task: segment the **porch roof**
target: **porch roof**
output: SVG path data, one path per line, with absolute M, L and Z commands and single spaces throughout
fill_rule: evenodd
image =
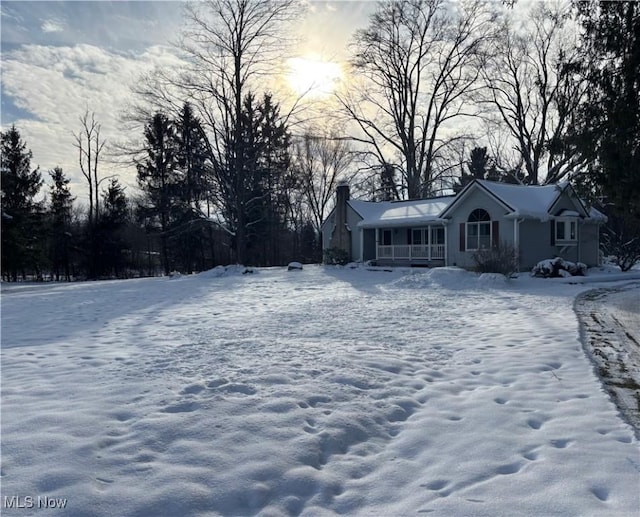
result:
M 389 201 L 383 202 L 371 202 L 355 200 L 349 200 L 350 206 L 363 218 L 358 224 L 358 228 L 413 227 L 436 223 L 445 224 L 445 220 L 439 217 L 440 213 L 447 207 L 454 198 L 454 195 L 431 199 L 394 202 Z

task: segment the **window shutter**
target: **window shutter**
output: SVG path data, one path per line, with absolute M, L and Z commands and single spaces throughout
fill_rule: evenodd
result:
M 499 227 L 499 222 L 498 220 L 494 220 L 493 222 L 492 220 L 492 246 L 496 248 L 498 248 L 500 244 Z
M 466 247 L 465 223 L 460 223 L 460 251 L 465 251 Z
M 551 220 L 550 223 L 550 244 L 553 246 L 555 246 L 555 236 L 555 220 Z

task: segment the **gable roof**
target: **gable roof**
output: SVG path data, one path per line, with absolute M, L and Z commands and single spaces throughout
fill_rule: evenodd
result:
M 451 196 L 423 200 L 370 202 L 357 200 L 348 200 L 349 205 L 363 219 L 358 223 L 358 227 L 367 228 L 394 227 L 425 224 L 442 220 L 439 216 L 455 197 Z
M 443 218 L 452 211 L 457 204 L 470 195 L 473 190 L 481 190 L 490 196 L 507 210 L 506 218 L 519 218 L 538 219 L 545 222 L 554 216 L 551 211 L 563 193 L 569 189 L 574 193 L 572 188 L 568 182 L 548 185 L 525 185 L 501 183 L 476 179 L 465 187 L 448 207 L 439 216 Z M 580 216 L 589 217 L 590 213 L 576 196 L 574 204 Z

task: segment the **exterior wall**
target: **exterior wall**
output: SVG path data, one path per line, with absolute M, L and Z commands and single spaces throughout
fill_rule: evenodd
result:
M 322 226 L 322 249 L 324 250 L 330 248 L 331 235 L 335 226 L 335 210 L 333 210 L 324 222 Z
M 580 256 L 580 261 L 591 267 L 599 265 L 600 259 L 599 239 L 600 227 L 598 224 L 590 223 L 579 224 L 579 244 L 580 248 L 579 252 Z
M 575 262 L 583 262 L 590 267 L 598 265 L 599 257 L 599 224 L 578 222 L 578 244 L 573 246 L 551 245 L 551 221 L 542 222 L 533 220 L 525 220 L 520 225 L 520 263 L 522 271 L 530 269 L 542 260 L 558 257 Z
M 376 257 L 376 229 L 363 229 L 363 243 L 364 247 L 363 260 L 365 261 L 370 260 L 374 260 Z
M 557 215 L 563 210 L 577 211 L 580 213 L 584 213 L 578 201 L 571 198 L 566 189 L 562 194 L 556 201 L 550 209 L 550 213 L 553 215 Z
M 542 222 L 538 220 L 525 220 L 520 223 L 520 242 L 519 246 L 520 252 L 520 270 L 523 271 L 529 270 L 542 260 L 556 257 L 561 249 L 559 246 L 551 245 L 551 221 Z M 574 260 L 566 256 L 567 260 Z
M 483 191 L 474 189 L 469 196 L 454 207 L 448 227 L 447 245 L 448 257 L 447 264 L 467 268 L 474 267 L 473 255 L 474 251 L 460 251 L 460 224 L 467 222 L 472 211 L 476 209 L 483 209 L 489 214 L 492 221 L 498 221 L 499 241 L 514 246 L 514 220 L 504 219 L 507 210 Z
M 351 246 L 350 255 L 350 260 L 359 260 L 360 256 L 360 230 L 357 225 L 362 219 L 360 215 L 355 212 L 347 203 L 346 214 L 346 223 L 350 230 L 350 242 Z M 322 229 L 322 246 L 323 250 L 328 249 L 332 247 L 332 239 L 335 234 L 336 224 L 337 223 L 336 210 L 334 209 L 329 215 L 323 224 Z
M 352 240 L 353 233 L 348 223 L 348 211 L 352 209 L 347 203 L 350 197 L 349 188 L 348 184 L 339 183 L 336 189 L 336 204 L 334 212 L 335 222 L 333 230 L 331 234 L 330 247 L 343 250 L 347 253 L 353 253 Z

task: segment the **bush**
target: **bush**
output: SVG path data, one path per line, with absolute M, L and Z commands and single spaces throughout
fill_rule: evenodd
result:
M 623 272 L 631 269 L 636 263 L 640 263 L 640 220 L 628 214 L 618 214 L 610 216 L 608 224 L 603 233 L 603 245 L 605 254 L 609 256 L 611 262 L 619 267 Z
M 324 250 L 324 263 L 331 265 L 345 265 L 350 262 L 350 258 L 348 252 L 340 248 L 333 247 Z
M 489 249 L 482 249 L 475 252 L 472 257 L 475 263 L 475 271 L 482 273 L 498 273 L 502 274 L 508 278 L 515 274 L 518 270 L 518 255 L 514 247 L 506 243 L 502 242 L 498 246 L 494 246 Z

